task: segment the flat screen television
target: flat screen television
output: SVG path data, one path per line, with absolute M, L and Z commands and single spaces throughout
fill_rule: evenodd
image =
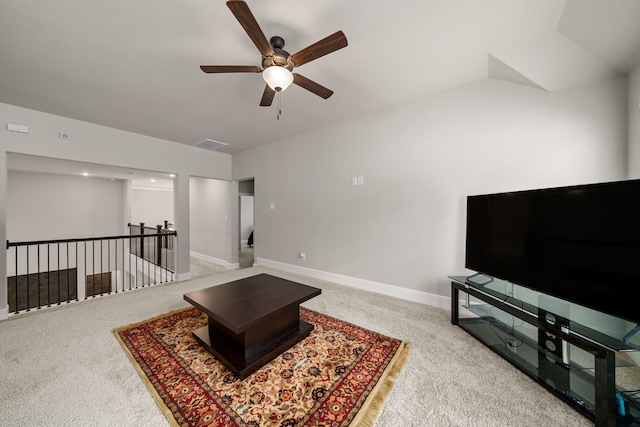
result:
M 637 295 L 640 286 L 640 180 L 623 181 L 505 193 L 467 196 L 466 244 L 465 267 L 472 270 L 517 284 L 640 324 L 640 299 Z

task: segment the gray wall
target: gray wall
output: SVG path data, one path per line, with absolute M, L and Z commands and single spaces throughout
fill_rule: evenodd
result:
M 322 275 L 343 283 L 438 305 L 448 305 L 449 286 L 445 275 L 464 273 L 464 222 L 465 196 L 473 194 L 613 180 L 640 176 L 638 110 L 632 108 L 640 95 L 640 72 L 637 68 L 629 78 L 629 101 L 625 78 L 553 93 L 497 80 L 485 80 L 377 113 L 349 119 L 336 124 L 233 156 L 233 179 L 255 177 L 255 226 L 261 242 L 256 249 L 256 262 L 294 269 L 309 275 Z M 12 152 L 178 173 L 175 190 L 176 229 L 190 229 L 190 176 L 231 179 L 231 156 L 191 148 L 182 145 L 0 103 L 0 113 L 8 122 L 31 125 L 30 135 L 0 132 L 0 240 L 6 239 L 7 185 L 6 152 Z M 238 198 L 232 182 L 226 196 L 225 226 L 215 225 L 223 236 L 231 236 L 235 214 L 233 204 Z M 229 249 L 207 255 L 234 260 L 234 239 L 229 238 Z M 192 249 L 190 238 L 196 238 L 194 232 L 181 235 L 180 244 Z M 72 141 L 60 141 L 57 134 L 61 128 L 75 135 Z M 352 186 L 352 177 L 363 176 L 365 185 Z M 188 264 L 189 250 L 185 250 L 179 263 Z M 0 318 L 5 302 L 0 288 Z M 307 252 L 306 262 L 297 258 L 300 251 Z
M 447 306 L 450 289 L 446 275 L 464 274 L 465 204 L 467 195 L 623 179 L 627 177 L 627 127 L 626 80 L 619 78 L 555 93 L 503 81 L 488 79 L 405 105 L 339 123 L 233 156 L 233 177 L 255 176 L 255 229 L 260 238 L 255 255 L 258 264 L 272 265 L 426 303 Z M 364 185 L 352 186 L 352 177 L 363 176 Z M 306 262 L 297 257 L 300 251 L 306 252 Z
M 229 202 L 231 198 L 232 187 L 230 181 L 217 180 L 192 177 L 190 181 L 190 229 L 191 253 L 214 262 L 224 265 L 231 266 L 231 238 L 232 234 L 231 211 Z
M 7 206 L 7 240 L 14 241 L 41 240 L 119 235 L 123 234 L 122 220 L 124 213 L 124 195 L 125 187 L 122 181 L 113 181 L 99 178 L 14 171 L 8 171 Z
M 147 227 L 156 227 L 158 224 L 164 226 L 164 220 L 174 223 L 174 193 L 172 189 L 159 189 L 131 187 L 131 224 L 138 224 L 143 221 Z

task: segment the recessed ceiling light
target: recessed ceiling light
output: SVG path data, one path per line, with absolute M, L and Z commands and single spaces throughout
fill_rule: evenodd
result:
M 155 179 L 151 179 L 150 182 L 154 183 L 157 181 Z
M 173 174 L 169 174 L 169 177 L 174 178 L 175 176 L 175 174 L 171 173 Z
M 82 172 L 82 175 L 85 176 L 89 176 L 89 173 L 87 172 Z

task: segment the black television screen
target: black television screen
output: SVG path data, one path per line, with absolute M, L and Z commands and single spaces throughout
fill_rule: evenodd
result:
M 636 295 L 640 287 L 638 271 L 640 264 L 640 180 L 623 181 L 557 188 L 471 196 L 467 196 L 467 218 L 465 267 L 470 269 L 631 321 L 640 323 L 640 304 Z

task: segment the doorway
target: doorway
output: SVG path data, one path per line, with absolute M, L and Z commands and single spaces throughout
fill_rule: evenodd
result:
M 238 260 L 240 269 L 252 267 L 255 259 L 254 252 L 255 245 L 254 230 L 254 179 L 239 181 L 239 188 L 239 253 Z

